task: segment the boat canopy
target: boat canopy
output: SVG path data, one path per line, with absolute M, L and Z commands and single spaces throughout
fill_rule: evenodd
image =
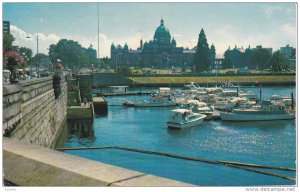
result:
M 190 112 L 192 110 L 184 109 L 176 109 L 171 111 L 174 113 L 181 113 L 182 114 Z
M 166 87 L 160 87 L 159 90 L 161 92 L 165 92 L 170 91 L 170 88 Z

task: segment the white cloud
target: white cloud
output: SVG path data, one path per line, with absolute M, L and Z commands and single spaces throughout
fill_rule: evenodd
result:
M 115 46 L 119 45 L 124 46 L 126 42 L 128 46 L 128 47 L 132 49 L 137 49 L 140 45 L 140 41 L 142 38 L 143 42 L 148 41 L 152 39 L 152 35 L 148 34 L 135 33 L 130 36 L 120 37 L 122 38 L 113 37 L 109 37 L 109 36 L 105 34 L 99 33 L 99 40 L 100 53 L 99 53 L 101 58 L 106 56 L 110 57 L 110 49 L 113 42 Z M 97 50 L 98 50 L 98 37 L 96 36 L 90 38 L 78 37 L 74 37 L 74 40 L 78 41 L 82 46 L 87 48 L 88 47 L 92 44 L 93 48 Z
M 47 47 L 48 49 L 51 44 L 56 44 L 61 38 L 58 36 L 54 34 L 50 34 L 48 35 L 41 33 L 32 34 L 28 33 L 21 29 L 16 26 L 12 25 L 11 26 L 11 33 L 15 38 L 14 45 L 16 45 L 20 47 L 27 47 L 32 49 L 34 55 L 37 51 L 37 36 L 38 38 L 39 53 L 49 54 L 48 53 Z
M 291 23 L 286 23 L 281 26 L 281 30 L 287 35 L 292 35 L 296 36 L 296 25 Z
M 91 43 L 94 49 L 98 50 L 98 36 L 87 37 L 79 36 L 75 36 L 61 37 L 55 34 L 49 34 L 39 33 L 31 34 L 17 27 L 18 26 L 11 25 L 11 33 L 15 38 L 14 45 L 21 47 L 27 47 L 33 50 L 34 55 L 37 49 L 36 37 L 38 36 L 39 44 L 39 53 L 48 54 L 48 49 L 51 44 L 56 44 L 59 40 L 64 38 L 69 39 L 76 41 L 84 47 L 88 48 Z M 100 57 L 104 57 L 106 56 L 110 57 L 110 49 L 112 42 L 116 45 L 121 44 L 123 47 L 126 42 L 130 48 L 135 49 L 140 46 L 140 41 L 142 38 L 144 42 L 152 39 L 152 34 L 147 34 L 135 33 L 128 37 L 117 38 L 115 37 L 110 37 L 105 34 L 99 33 L 99 37 Z

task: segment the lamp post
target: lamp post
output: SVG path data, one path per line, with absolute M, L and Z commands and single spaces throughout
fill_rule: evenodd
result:
M 37 76 L 39 79 L 39 69 L 40 59 L 38 53 L 39 55 L 38 48 L 38 34 L 36 35 L 37 45 L 37 55 L 36 53 L 37 59 Z M 28 36 L 25 38 L 33 38 L 29 36 Z M 32 70 L 31 71 L 32 73 Z

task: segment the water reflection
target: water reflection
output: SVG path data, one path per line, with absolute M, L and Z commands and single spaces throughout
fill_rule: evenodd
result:
M 278 130 L 282 130 L 288 126 L 292 125 L 294 124 L 294 120 L 275 120 L 271 121 L 260 121 L 242 122 L 237 122 L 223 121 L 222 120 L 220 124 L 225 127 L 227 127 L 239 129 L 245 129 L 243 128 L 252 129 L 258 129 L 262 131 L 270 131 L 270 130 L 274 131 Z
M 89 119 L 82 119 L 78 120 L 68 120 L 68 134 L 71 135 L 76 135 L 79 139 L 85 138 L 91 141 L 95 141 L 96 137 L 94 135 L 94 131 L 93 120 Z

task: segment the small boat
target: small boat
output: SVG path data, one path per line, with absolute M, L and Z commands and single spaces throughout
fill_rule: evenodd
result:
M 239 95 L 239 97 L 243 97 L 246 98 L 250 101 L 257 101 L 258 100 L 256 95 L 250 92 L 241 92 Z
M 182 129 L 195 126 L 202 124 L 203 121 L 206 117 L 206 115 L 198 113 L 194 113 L 190 110 L 186 109 L 176 109 L 171 111 L 171 114 L 167 123 L 168 127 Z
M 202 88 L 197 84 L 193 82 L 188 82 L 190 83 L 186 84 L 183 86 L 183 90 L 193 90 L 198 91 L 199 90 L 203 90 L 203 88 Z
M 165 97 L 161 96 L 157 96 L 155 97 L 151 97 L 150 101 L 143 100 L 139 102 L 133 104 L 134 107 L 162 107 L 175 106 L 177 105 L 176 100 L 172 97 Z
M 246 109 L 246 108 L 233 109 L 232 112 L 220 112 L 220 116 L 222 120 L 229 121 L 257 121 L 278 120 L 290 120 L 295 118 L 295 114 L 289 112 L 285 106 L 277 104 L 273 104 L 269 101 L 263 101 L 260 106 L 255 106 L 251 108 Z
M 213 110 L 214 111 L 213 107 L 210 107 L 206 106 L 204 107 L 200 107 L 195 110 L 195 112 L 206 115 L 205 121 L 206 120 L 211 120 L 212 118 L 213 112 L 214 114 Z

